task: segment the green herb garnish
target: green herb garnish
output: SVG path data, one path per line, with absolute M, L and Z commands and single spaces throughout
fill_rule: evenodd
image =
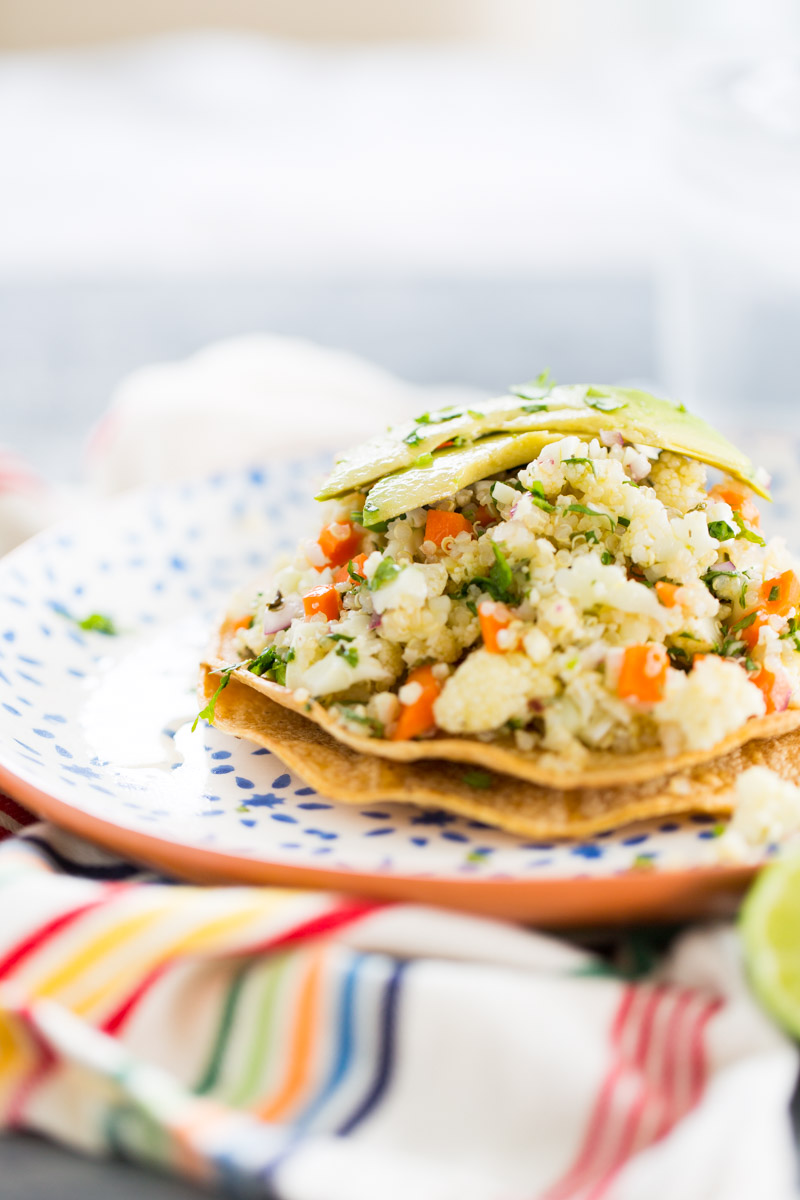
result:
M 780 587 L 776 585 L 770 589 L 768 597 L 768 602 L 774 602 L 779 599 L 780 593 Z
M 338 644 L 336 651 L 336 655 L 342 657 L 353 669 L 357 666 L 359 661 L 358 652 L 354 647 L 350 647 L 344 644 Z
M 626 528 L 630 526 L 630 519 L 624 516 L 618 516 L 617 520 L 617 524 L 622 526 Z
M 401 572 L 403 568 L 397 565 L 391 556 L 385 556 L 378 565 L 368 585 L 370 591 L 375 591 L 395 579 Z
M 384 725 L 378 720 L 367 715 L 360 714 L 348 707 L 343 705 L 338 705 L 339 711 L 345 719 L 359 724 L 366 725 L 370 730 L 370 736 L 379 737 L 384 737 Z
M 764 547 L 766 544 L 765 540 L 759 535 L 747 528 L 741 516 L 738 512 L 734 512 L 733 516 L 738 528 L 737 539 L 742 539 L 760 546 Z
M 595 465 L 593 460 L 588 457 L 570 457 L 562 460 L 562 465 L 588 465 L 593 475 L 596 475 Z
M 356 583 L 360 585 L 366 582 L 366 577 L 358 572 L 354 567 L 353 560 L 349 560 L 347 566 L 347 571 L 350 578 Z
M 608 550 L 604 550 L 601 555 L 601 563 L 604 565 L 611 565 L 614 561 L 614 557 Z
M 594 510 L 585 505 L 576 502 L 566 506 L 565 511 L 588 515 L 609 520 L 611 530 L 615 530 L 615 522 L 613 517 L 609 514 Z
M 109 636 L 117 636 L 119 632 L 116 627 L 111 617 L 98 613 L 94 613 L 81 620 L 75 619 L 78 626 L 85 631 L 97 632 Z
M 511 569 L 501 549 L 496 543 L 492 541 L 492 548 L 495 558 L 495 562 L 490 571 L 488 577 L 476 577 L 471 582 L 486 591 L 497 601 L 513 603 L 515 598 L 512 592 L 513 576 Z
M 735 538 L 735 531 L 727 522 L 721 520 L 710 522 L 708 526 L 710 535 L 720 541 L 726 541 Z
M 477 770 L 473 770 L 465 773 L 462 777 L 463 782 L 469 786 L 476 789 L 487 789 L 491 787 L 493 783 L 492 776 L 483 771 Z
M 190 731 L 194 733 L 200 720 L 205 720 L 212 724 L 214 720 L 216 704 L 221 693 L 227 686 L 230 680 L 231 674 L 237 667 L 245 664 L 236 663 L 223 669 L 221 673 L 221 680 L 219 685 L 204 708 L 198 712 Z
M 754 611 L 740 619 L 738 622 L 730 626 L 730 632 L 737 632 L 748 628 L 752 626 L 758 614 Z
M 425 468 L 430 467 L 433 463 L 433 455 L 430 453 L 425 453 L 413 461 L 411 465 L 414 468 Z
M 585 403 L 589 407 L 602 412 L 611 412 L 616 411 L 627 406 L 626 403 L 612 397 L 606 395 L 590 387 L 587 392 Z

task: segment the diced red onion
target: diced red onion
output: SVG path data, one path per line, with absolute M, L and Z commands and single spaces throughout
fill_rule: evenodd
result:
M 370 620 L 369 625 L 369 629 L 372 630 L 377 628 L 381 625 L 382 621 L 382 615 L 378 613 L 374 613 Z
M 301 598 L 297 596 L 287 597 L 280 608 L 273 611 L 265 608 L 263 631 L 266 636 L 289 628 L 293 619 L 303 614 L 303 606 Z
M 624 438 L 620 431 L 599 431 L 599 439 L 602 444 L 608 448 L 615 446 L 622 447 L 624 444 Z

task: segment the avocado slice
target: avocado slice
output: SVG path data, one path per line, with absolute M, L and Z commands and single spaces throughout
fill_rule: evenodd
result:
M 526 387 L 517 394 L 480 401 L 466 409 L 453 406 L 415 418 L 358 447 L 339 460 L 317 499 L 323 500 L 366 488 L 371 484 L 409 468 L 425 472 L 420 478 L 436 479 L 430 467 L 414 468 L 414 463 L 432 454 L 435 462 L 444 454 L 453 462 L 451 449 L 438 449 L 451 440 L 459 441 L 454 450 L 463 450 L 494 433 L 507 432 L 518 436 L 535 431 L 547 432 L 549 441 L 568 434 L 596 434 L 604 430 L 619 430 L 626 439 L 687 455 L 727 472 L 769 500 L 769 495 L 748 458 L 709 424 L 671 402 L 636 389 L 580 385 L 553 387 Z M 490 466 L 488 470 L 499 470 L 528 461 L 520 447 L 520 457 L 502 468 Z M 432 500 L 409 502 L 406 508 Z
M 421 415 L 390 429 L 385 433 L 347 452 L 338 460 L 317 499 L 324 500 L 359 490 L 390 473 L 412 465 L 418 459 L 437 450 L 442 444 L 454 439 L 472 442 L 485 435 L 511 427 L 520 431 L 548 428 L 566 428 L 581 424 L 588 411 L 584 408 L 585 385 L 553 388 L 537 387 L 525 388 L 526 396 L 508 395 L 477 401 L 467 409 L 453 406 Z
M 409 467 L 382 478 L 371 489 L 364 503 L 363 522 L 368 527 L 393 518 L 414 508 L 436 502 L 479 480 L 528 462 L 536 456 L 544 446 L 559 439 L 560 434 L 549 431 L 532 431 L 519 434 L 493 434 L 462 447 L 443 450 L 433 455 L 429 465 Z

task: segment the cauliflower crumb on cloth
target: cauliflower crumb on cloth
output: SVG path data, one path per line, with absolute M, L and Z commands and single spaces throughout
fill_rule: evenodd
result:
M 709 489 L 705 465 L 682 454 L 627 442 L 621 435 L 570 434 L 550 439 L 532 460 L 518 469 L 498 471 L 428 505 L 417 506 L 379 525 L 368 525 L 363 491 L 328 501 L 322 531 L 285 562 L 246 611 L 231 612 L 227 625 L 237 657 L 254 673 L 319 702 L 350 730 L 375 739 L 405 740 L 448 735 L 513 745 L 575 766 L 592 750 L 627 755 L 658 749 L 665 758 L 710 749 L 753 718 L 800 707 L 800 584 L 796 567 L 781 541 L 765 543 L 759 532 L 759 513 L 747 487 L 729 478 Z

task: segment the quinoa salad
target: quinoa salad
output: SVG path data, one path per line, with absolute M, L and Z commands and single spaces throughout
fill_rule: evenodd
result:
M 241 666 L 292 691 L 295 702 L 317 701 L 351 733 L 397 742 L 446 736 L 498 743 L 578 768 L 593 751 L 629 754 L 655 749 L 667 757 L 713 747 L 752 718 L 800 707 L 800 570 L 780 540 L 764 541 L 752 489 L 741 476 L 709 475 L 700 458 L 632 440 L 605 414 L 604 427 L 587 432 L 523 433 L 544 443 L 523 465 L 492 471 L 445 496 L 381 518 L 364 485 L 326 501 L 318 529 L 259 589 L 234 603 L 222 628 L 235 659 L 221 674 Z M 458 434 L 443 446 L 457 453 Z M 425 475 L 421 457 L 410 475 Z M 431 424 L 427 413 L 416 426 Z

